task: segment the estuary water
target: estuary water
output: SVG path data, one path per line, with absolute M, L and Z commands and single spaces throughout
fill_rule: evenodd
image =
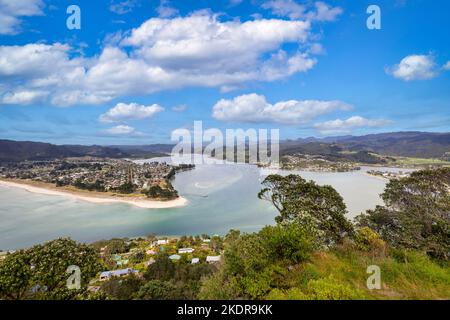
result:
M 177 173 L 172 185 L 190 202 L 184 207 L 164 209 L 145 209 L 126 204 L 95 204 L 60 196 L 42 195 L 11 187 L 0 187 L 0 250 L 24 248 L 45 241 L 61 237 L 71 237 L 77 241 L 88 242 L 116 237 L 132 237 L 153 234 L 166 235 L 224 234 L 231 229 L 238 229 L 245 232 L 256 231 L 266 225 L 273 224 L 277 212 L 271 204 L 256 197 L 264 177 L 256 166 L 246 164 L 208 165 L 196 165 L 194 170 Z M 352 218 L 362 212 L 382 203 L 379 197 L 387 181 L 366 174 L 370 167 L 363 167 L 361 171 L 341 173 L 322 173 L 295 171 L 281 171 L 282 174 L 296 173 L 307 179 L 315 180 L 318 184 L 331 184 L 343 196 L 349 211 L 348 217 Z M 158 161 L 165 161 L 171 158 L 159 158 Z

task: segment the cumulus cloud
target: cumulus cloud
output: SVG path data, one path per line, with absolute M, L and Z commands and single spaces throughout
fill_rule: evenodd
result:
M 270 0 L 262 3 L 262 8 L 270 10 L 273 14 L 282 17 L 287 17 L 293 20 L 304 19 L 314 21 L 333 21 L 344 11 L 339 7 L 332 7 L 323 2 L 319 1 L 315 2 L 313 8 L 310 8 L 309 3 L 300 4 L 293 0 Z
M 391 123 L 391 121 L 383 119 L 367 119 L 360 116 L 353 116 L 345 120 L 338 119 L 324 122 L 315 124 L 314 127 L 318 130 L 323 134 L 336 134 L 351 133 L 352 129 L 365 128 L 373 128 L 382 127 L 387 125 Z
M 64 106 L 79 104 L 100 104 L 125 95 L 149 94 L 163 90 L 194 86 L 203 87 L 217 87 L 224 91 L 240 87 L 251 81 L 276 81 L 300 72 L 306 72 L 315 66 L 316 60 L 300 50 L 308 45 L 311 37 L 311 23 L 307 21 L 294 21 L 275 19 L 264 19 L 242 22 L 237 20 L 227 21 L 220 21 L 217 15 L 201 12 L 189 16 L 169 19 L 151 18 L 138 27 L 123 35 L 113 43 L 107 44 L 99 55 L 91 57 L 79 56 L 70 46 L 58 43 L 52 44 L 35 43 L 22 46 L 0 46 L 0 103 L 5 94 L 15 94 L 19 92 L 48 92 L 47 101 L 53 105 Z M 281 48 L 287 43 L 297 45 L 298 49 L 287 52 Z
M 278 123 L 287 124 L 304 124 L 321 115 L 340 110 L 351 110 L 353 106 L 340 101 L 331 101 L 305 100 L 299 101 L 295 100 L 283 101 L 272 104 L 268 103 L 264 95 L 253 94 L 240 95 L 231 100 L 223 99 L 217 102 L 213 107 L 212 117 L 218 120 L 229 121 L 252 122 Z
M 390 68 L 387 68 L 386 72 L 392 75 L 396 78 L 401 79 L 405 81 L 420 80 L 426 80 L 434 78 L 437 74 L 436 68 L 436 64 L 432 55 L 410 55 L 402 59 L 400 63 Z
M 123 103 L 118 103 L 117 105 L 100 116 L 99 120 L 106 123 L 111 122 L 117 122 L 133 120 L 140 120 L 153 117 L 157 113 L 164 111 L 164 108 L 157 104 L 155 104 L 148 106 L 141 105 L 134 103 L 127 104 Z
M 21 17 L 25 17 L 43 15 L 44 2 L 41 0 L 0 0 L 0 34 L 7 35 L 12 35 L 20 32 Z
M 105 134 L 110 135 L 116 135 L 120 136 L 124 135 L 131 136 L 138 136 L 142 135 L 142 133 L 138 131 L 135 130 L 135 128 L 125 125 L 119 125 L 114 127 L 106 129 L 104 132 Z

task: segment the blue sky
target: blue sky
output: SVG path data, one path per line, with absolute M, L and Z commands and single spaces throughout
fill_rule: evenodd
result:
M 445 0 L 428 1 L 424 0 L 373 1 L 217 0 L 174 1 L 144 0 L 67 1 L 45 0 L 0 0 L 0 138 L 78 144 L 144 144 L 170 141 L 170 132 L 178 128 L 192 128 L 194 120 L 202 120 L 204 128 L 279 128 L 282 138 L 372 133 L 396 131 L 450 131 L 450 3 Z M 369 30 L 366 26 L 367 8 L 372 3 L 381 8 L 381 30 Z M 81 30 L 68 30 L 66 8 L 73 3 L 81 9 Z

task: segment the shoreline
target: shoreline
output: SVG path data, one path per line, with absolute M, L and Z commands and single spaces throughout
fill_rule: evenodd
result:
M 159 209 L 181 207 L 187 205 L 188 201 L 182 197 L 178 197 L 177 199 L 165 201 L 146 199 L 142 197 L 135 199 L 123 196 L 122 197 L 118 196 L 96 193 L 88 194 L 92 191 L 83 191 L 60 189 L 52 185 L 39 182 L 26 181 L 8 180 L 0 179 L 0 186 L 18 188 L 34 193 L 55 196 L 60 196 L 97 204 L 120 203 L 129 204 L 140 208 L 153 209 Z

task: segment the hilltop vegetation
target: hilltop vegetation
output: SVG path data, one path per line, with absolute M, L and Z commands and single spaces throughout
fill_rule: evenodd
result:
M 0 265 L 0 297 L 6 299 L 244 299 L 450 299 L 450 167 L 436 170 L 418 171 L 405 178 L 390 180 L 382 196 L 385 204 L 363 214 L 353 223 L 346 219 L 346 208 L 341 196 L 331 186 L 321 186 L 295 175 L 285 176 L 272 175 L 266 178 L 258 197 L 272 202 L 279 212 L 275 225 L 265 227 L 257 233 L 241 233 L 233 229 L 224 237 L 214 237 L 206 245 L 201 241 L 207 237 L 184 237 L 154 248 L 155 252 L 141 252 L 152 240 L 138 239 L 129 243 L 120 239 L 101 242 L 88 246 L 65 239 L 61 239 L 8 255 Z M 88 290 L 88 283 L 98 282 L 99 271 L 115 267 L 113 257 L 128 251 L 129 266 L 137 269 L 138 273 L 124 278 L 111 278 L 100 285 L 97 290 Z M 69 264 L 79 265 L 82 270 L 82 287 L 78 290 L 68 290 L 65 286 L 65 270 Z M 380 287 L 372 290 L 367 287 L 369 265 L 380 269 Z M 168 257 L 178 249 L 190 245 L 201 259 L 194 265 L 191 253 Z M 221 263 L 207 264 L 204 256 L 208 254 L 221 254 Z M 146 264 L 147 254 L 155 254 L 154 258 Z

